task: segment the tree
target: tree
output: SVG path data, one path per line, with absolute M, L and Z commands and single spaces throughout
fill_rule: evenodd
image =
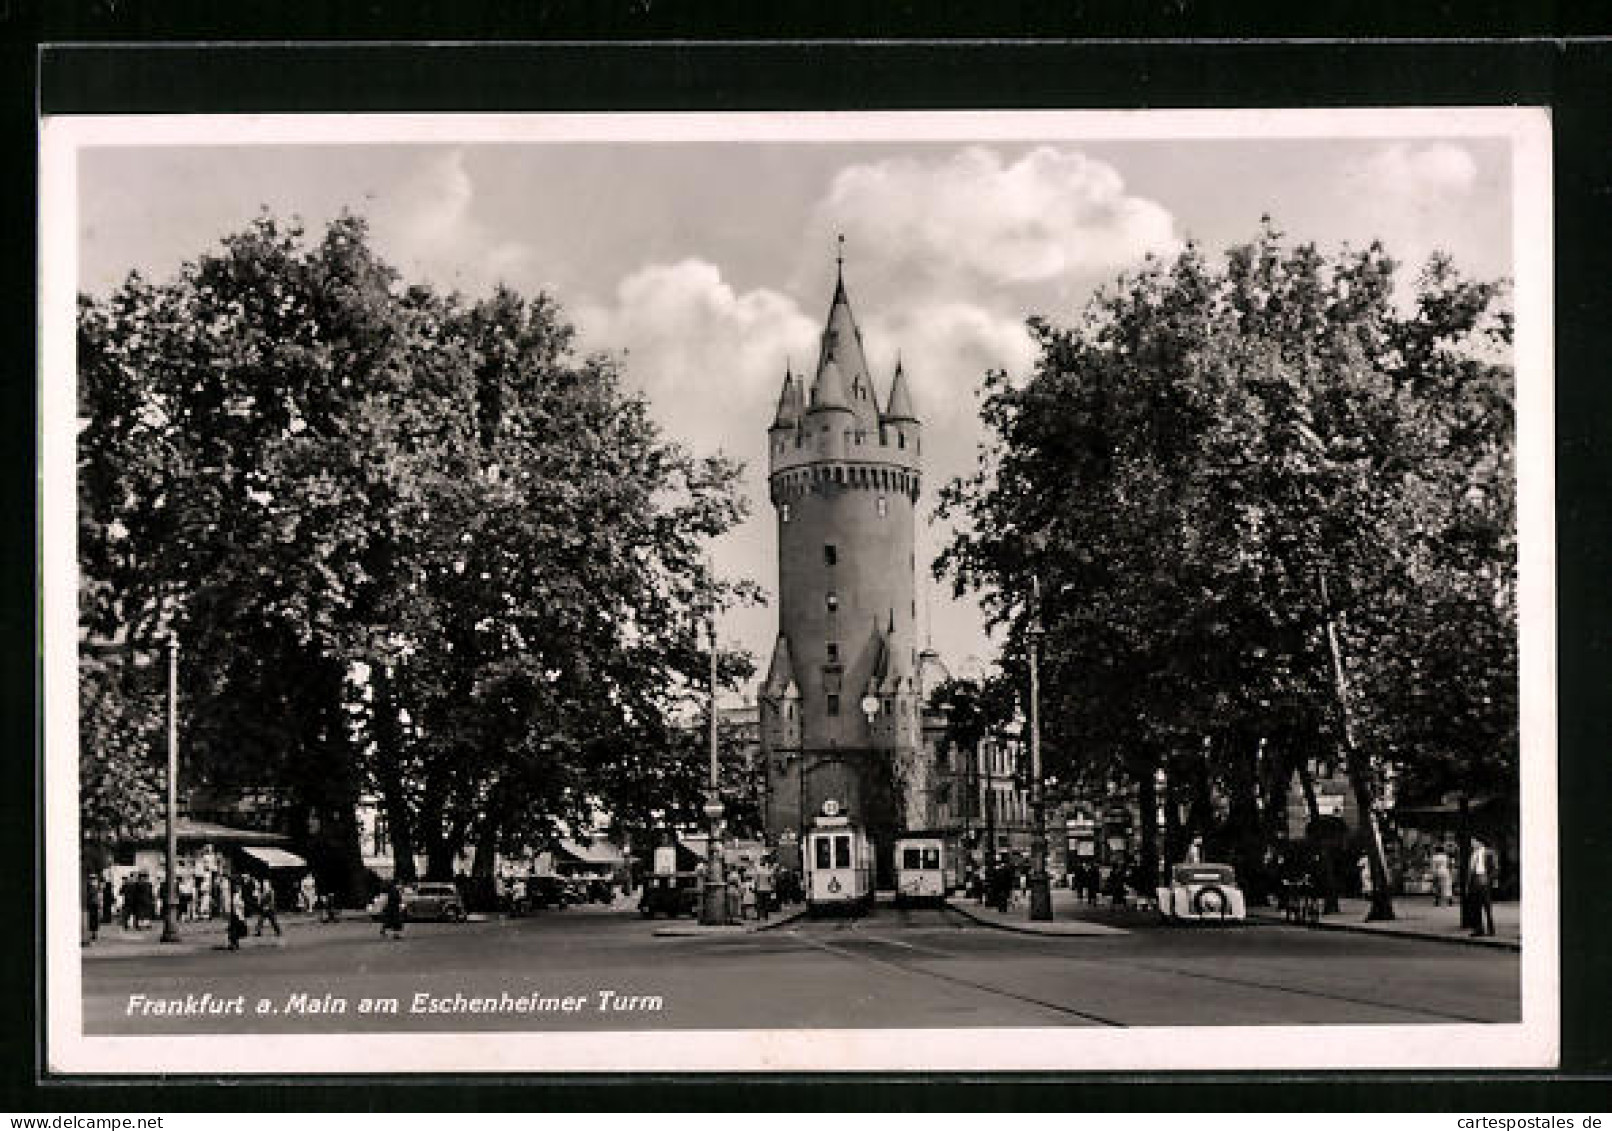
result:
M 1210 792 L 1226 795 L 1230 813 L 1212 832 L 1246 869 L 1257 869 L 1271 820 L 1259 807 L 1266 756 L 1285 769 L 1324 749 L 1348 767 L 1366 824 L 1377 917 L 1391 916 L 1386 868 L 1373 828 L 1384 766 L 1401 763 L 1412 781 L 1433 780 L 1441 764 L 1486 781 L 1514 780 L 1515 707 L 1502 690 L 1514 683 L 1508 322 L 1502 285 L 1467 283 L 1440 257 L 1420 276 L 1414 315 L 1394 306 L 1394 265 L 1379 246 L 1326 259 L 1309 244 L 1291 248 L 1269 222 L 1255 242 L 1232 250 L 1218 271 L 1191 245 L 1172 262 L 1155 261 L 1097 298 L 1074 329 L 1031 319 L 1041 355 L 1030 381 L 1016 387 L 1001 373 L 986 375 L 982 412 L 991 436 L 977 472 L 944 488 L 941 511 L 966 523 L 936 564 L 960 592 L 980 592 L 992 621 L 1007 628 L 1006 664 L 1022 655 L 1032 572 L 1047 591 L 1044 716 L 1059 776 L 1130 780 L 1146 791 L 1160 765 L 1191 784 L 1195 824 L 1211 824 Z M 1467 633 L 1483 650 L 1457 666 L 1436 645 Z M 1433 685 L 1464 709 L 1454 721 L 1426 709 Z M 1428 616 L 1443 618 L 1446 630 L 1429 634 Z
M 276 785 L 290 798 L 293 830 L 313 843 L 327 882 L 357 888 L 356 802 L 373 789 L 386 809 L 400 878 L 412 878 L 416 851 L 444 878 L 461 852 L 475 847 L 477 871 L 489 871 L 495 852 L 548 839 L 603 806 L 631 803 L 643 783 L 620 771 L 625 763 L 659 783 L 654 765 L 678 758 L 667 721 L 695 698 L 706 666 L 699 631 L 713 607 L 752 597 L 754 589 L 712 577 L 703 547 L 742 517 L 737 465 L 720 457 L 697 458 L 662 438 L 642 397 L 626 392 L 612 362 L 572 354 L 572 333 L 552 298 L 526 299 L 504 288 L 475 304 L 403 282 L 371 249 L 363 220 L 344 214 L 311 243 L 300 228 L 265 216 L 158 287 L 134 277 L 107 299 L 81 301 L 81 535 L 86 633 L 147 642 L 174 628 L 186 644 L 182 691 L 190 783 Z

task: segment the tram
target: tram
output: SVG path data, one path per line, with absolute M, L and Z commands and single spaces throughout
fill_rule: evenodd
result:
M 873 901 L 874 856 L 872 846 L 864 829 L 842 812 L 838 802 L 829 800 L 824 802 L 822 814 L 814 819 L 812 828 L 806 835 L 803 854 L 807 908 L 810 914 L 842 913 L 864 914 L 871 908 Z
M 895 899 L 898 906 L 922 902 L 941 903 L 949 893 L 948 871 L 952 865 L 952 852 L 944 837 L 929 835 L 913 835 L 897 839 L 894 846 L 896 888 Z

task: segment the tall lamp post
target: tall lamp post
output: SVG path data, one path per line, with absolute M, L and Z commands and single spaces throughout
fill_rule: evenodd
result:
M 1039 576 L 1032 573 L 1033 601 L 1032 618 L 1029 626 L 1030 738 L 1032 769 L 1032 810 L 1031 873 L 1029 881 L 1029 918 L 1033 921 L 1048 921 L 1052 919 L 1051 895 L 1048 871 L 1048 851 L 1043 773 L 1040 747 L 1038 654 L 1041 640 L 1045 633 L 1041 617 Z
M 176 826 L 178 751 L 177 738 L 177 680 L 179 647 L 176 633 L 170 631 L 167 642 L 168 660 L 168 727 L 166 793 L 166 869 L 164 904 L 164 924 L 160 942 L 171 943 L 180 941 L 176 901 L 177 851 L 177 835 Z
M 710 624 L 709 719 L 709 793 L 703 810 L 708 826 L 708 852 L 706 884 L 703 894 L 700 923 L 709 926 L 726 925 L 728 921 L 727 895 L 723 864 L 718 842 L 718 833 L 724 808 L 720 798 L 717 704 L 717 638 L 714 611 Z

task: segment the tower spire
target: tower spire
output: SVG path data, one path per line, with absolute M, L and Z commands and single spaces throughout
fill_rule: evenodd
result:
M 845 238 L 843 233 L 837 233 L 837 251 L 836 255 L 837 277 L 837 282 L 843 284 L 843 267 Z

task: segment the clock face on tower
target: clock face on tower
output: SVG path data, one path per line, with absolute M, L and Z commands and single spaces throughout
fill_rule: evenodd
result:
M 871 717 L 877 713 L 879 706 L 879 700 L 875 697 L 870 695 L 865 697 L 861 702 L 861 707 L 864 714 Z

